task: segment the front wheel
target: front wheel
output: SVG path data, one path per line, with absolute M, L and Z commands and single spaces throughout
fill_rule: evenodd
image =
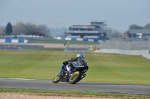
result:
M 53 83 L 58 83 L 60 81 L 59 78 L 59 74 L 58 74 L 53 78 L 52 82 L 53 80 Z
M 72 76 L 69 77 L 69 83 L 71 84 L 75 84 L 81 79 L 82 73 L 79 71 L 75 71 L 77 72 L 74 72 Z

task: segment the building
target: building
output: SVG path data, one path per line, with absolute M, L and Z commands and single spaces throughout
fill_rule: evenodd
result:
M 73 25 L 68 28 L 70 29 L 66 31 L 67 37 L 70 38 L 80 38 L 85 39 L 83 38 L 87 39 L 85 38 L 90 39 L 100 40 L 104 40 L 108 39 L 107 35 L 107 31 L 103 28 L 107 25 L 103 22 L 91 22 L 91 25 Z
M 145 40 L 149 38 L 150 38 L 150 29 L 130 29 L 128 32 L 128 34 L 129 38 L 134 39 L 145 39 Z

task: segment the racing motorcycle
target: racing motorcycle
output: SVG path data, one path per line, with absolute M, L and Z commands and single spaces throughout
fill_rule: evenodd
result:
M 53 81 L 52 79 L 53 83 L 57 83 L 61 81 L 62 82 L 69 82 L 71 84 L 75 84 L 84 78 L 86 76 L 85 72 L 86 73 L 89 67 L 87 66 L 87 62 L 85 62 L 84 66 L 75 66 L 77 65 L 73 62 L 66 62 L 66 61 L 62 63 L 65 65 L 62 71 L 63 72 L 58 73 L 53 79 Z M 67 69 L 66 68 L 67 66 L 71 66 L 73 72 L 72 75 L 69 75 Z

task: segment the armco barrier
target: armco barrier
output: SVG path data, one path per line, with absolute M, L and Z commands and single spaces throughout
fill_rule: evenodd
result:
M 25 39 L 0 39 L 0 42 L 3 43 L 27 43 L 29 41 Z
M 102 40 L 98 40 L 85 38 L 67 38 L 57 37 L 53 37 L 54 39 L 61 40 L 66 40 L 77 41 L 81 41 L 94 42 L 104 42 Z

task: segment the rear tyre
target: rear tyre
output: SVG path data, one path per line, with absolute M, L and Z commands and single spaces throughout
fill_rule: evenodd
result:
M 70 76 L 69 79 L 69 83 L 71 84 L 75 84 L 81 79 L 82 73 L 79 71 L 77 71 L 73 73 L 73 76 Z
M 53 78 L 52 82 L 53 80 L 53 83 L 58 83 L 60 81 L 59 78 L 59 74 L 58 74 Z

